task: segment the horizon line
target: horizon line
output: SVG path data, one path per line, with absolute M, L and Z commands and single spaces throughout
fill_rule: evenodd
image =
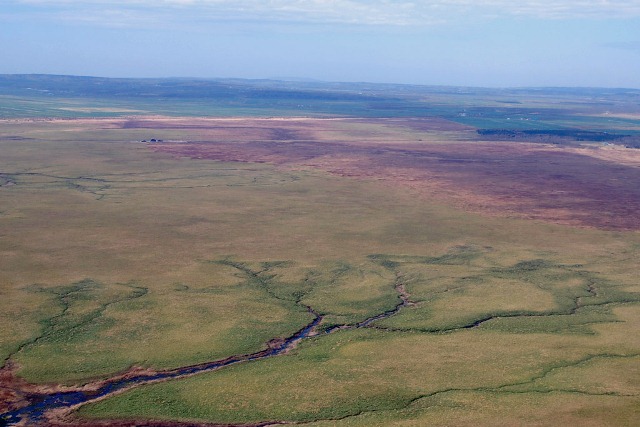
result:
M 530 90 L 541 89 L 574 89 L 625 90 L 640 91 L 640 87 L 604 86 L 529 86 L 525 85 L 521 86 L 482 86 L 451 84 L 402 83 L 396 82 L 356 81 L 324 80 L 315 78 L 297 77 L 293 76 L 289 77 L 269 77 L 257 78 L 235 77 L 205 77 L 183 76 L 166 76 L 160 77 L 156 76 L 134 77 L 89 75 L 77 74 L 39 73 L 0 73 L 0 76 L 40 76 L 61 77 L 84 78 L 119 80 L 189 80 L 212 81 L 229 81 L 260 82 L 271 81 L 269 82 L 324 84 L 352 84 L 359 85 L 363 84 L 380 85 L 408 86 L 417 87 L 432 87 L 466 89 L 512 90 L 519 90 L 526 89 Z

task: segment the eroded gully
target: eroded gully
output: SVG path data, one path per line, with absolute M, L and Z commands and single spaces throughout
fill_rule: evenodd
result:
M 370 317 L 356 324 L 335 325 L 319 333 L 317 329 L 324 317 L 307 305 L 307 311 L 315 317 L 312 321 L 292 335 L 284 339 L 274 339 L 268 343 L 268 348 L 254 353 L 233 356 L 220 360 L 163 371 L 132 371 L 119 376 L 75 389 L 48 391 L 43 387 L 41 391 L 24 391 L 20 406 L 0 415 L 0 425 L 14 426 L 27 425 L 50 425 L 52 414 L 56 414 L 56 417 L 82 405 L 137 386 L 168 380 L 182 378 L 201 373 L 213 371 L 229 366 L 245 362 L 260 360 L 284 354 L 293 348 L 301 341 L 309 337 L 329 334 L 341 330 L 356 329 L 370 326 L 375 321 L 387 318 L 397 313 L 402 307 L 412 304 L 402 284 L 398 283 L 394 286 L 399 295 L 400 301 L 394 308 Z

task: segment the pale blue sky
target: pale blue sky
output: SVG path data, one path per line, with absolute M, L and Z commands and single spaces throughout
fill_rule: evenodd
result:
M 219 77 L 264 78 L 296 77 L 332 81 L 356 81 L 499 87 L 528 86 L 588 86 L 640 88 L 640 0 L 493 0 L 483 1 L 461 0 L 404 1 L 374 0 L 133 0 L 129 1 L 77 0 L 1 0 L 0 8 L 0 73 L 43 73 L 122 77 Z

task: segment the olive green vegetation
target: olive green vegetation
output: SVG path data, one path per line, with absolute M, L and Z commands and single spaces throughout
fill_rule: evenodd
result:
M 366 412 L 389 412 L 384 418 L 393 419 L 396 411 L 410 409 L 421 400 L 445 393 L 476 391 L 489 394 L 530 394 L 534 397 L 540 392 L 556 392 L 579 396 L 637 396 L 640 378 L 636 369 L 611 377 L 605 375 L 619 367 L 629 367 L 638 357 L 639 339 L 628 337 L 624 330 L 637 324 L 637 308 L 633 310 L 619 309 L 618 320 L 624 322 L 636 318 L 630 325 L 610 324 L 599 330 L 599 335 L 525 334 L 478 329 L 448 333 L 390 332 L 373 329 L 341 331 L 304 342 L 291 354 L 168 383 L 146 386 L 86 407 L 80 413 L 98 417 L 138 417 L 143 414 L 158 419 L 183 418 L 245 423 L 268 420 L 303 421 L 347 418 Z M 576 378 L 571 370 L 593 371 Z M 561 380 L 566 377 L 573 379 L 574 385 Z M 546 379 L 550 385 L 543 386 L 540 381 Z
M 531 293 L 499 289 L 516 299 L 493 318 L 472 328 L 466 327 L 489 317 L 484 310 L 469 314 L 466 324 L 461 325 L 457 312 L 465 308 L 454 294 L 447 310 L 454 313 L 448 318 L 440 316 L 439 327 L 406 327 L 406 321 L 400 321 L 404 329 L 393 329 L 385 326 L 405 314 L 429 324 L 430 312 L 422 313 L 423 302 L 404 308 L 397 316 L 375 323 L 369 328 L 341 331 L 315 337 L 302 343 L 292 354 L 167 383 L 146 386 L 81 409 L 80 414 L 95 417 L 214 420 L 225 423 L 248 423 L 269 420 L 306 422 L 316 420 L 341 420 L 347 425 L 385 424 L 419 413 L 415 426 L 427 422 L 440 403 L 433 403 L 435 395 L 458 396 L 473 391 L 492 399 L 503 399 L 507 395 L 530 395 L 535 401 L 540 393 L 568 394 L 568 409 L 589 410 L 592 404 L 583 398 L 591 395 L 597 403 L 602 397 L 619 396 L 622 402 L 637 402 L 640 385 L 640 338 L 632 332 L 640 323 L 638 305 L 640 294 L 622 291 L 605 281 L 589 287 L 588 291 L 565 291 L 576 295 L 570 304 L 562 291 L 552 307 L 523 313 L 521 308 L 531 297 Z M 520 272 L 522 282 L 537 287 L 529 276 L 540 276 L 539 270 L 558 268 L 535 260 L 501 269 L 497 272 L 509 276 Z M 545 419 L 531 410 L 523 414 L 503 408 L 495 412 L 480 412 L 468 422 L 489 421 L 489 416 L 504 418 L 506 424 L 525 422 L 533 415 Z M 624 404 L 628 413 L 616 414 L 628 426 L 637 410 L 633 405 Z M 569 289 L 582 287 L 559 274 L 544 272 L 558 280 L 567 280 Z M 472 405 L 454 415 L 462 420 Z M 380 413 L 376 422 L 362 413 Z M 570 419 L 573 424 L 583 418 L 576 412 Z M 412 259 L 403 262 L 433 261 L 437 258 Z M 423 399 L 433 402 L 422 411 Z M 556 422 L 547 418 L 547 425 Z M 502 321 L 498 328 L 492 323 Z
M 616 319 L 610 315 L 609 306 L 620 303 L 640 302 L 640 294 L 626 291 L 620 286 L 583 269 L 581 265 L 559 265 L 540 259 L 525 261 L 506 267 L 482 267 L 483 261 L 472 262 L 474 257 L 480 257 L 479 252 L 472 252 L 465 248 L 456 248 L 455 252 L 439 257 L 375 257 L 385 264 L 393 264 L 393 268 L 403 275 L 406 289 L 417 304 L 392 317 L 379 322 L 379 326 L 395 330 L 418 330 L 428 332 L 451 330 L 476 326 L 482 323 L 484 327 L 514 332 L 589 332 L 588 325 L 599 322 L 609 322 Z
M 59 306 L 56 314 L 39 322 L 42 326 L 39 336 L 24 345 L 12 359 L 22 367 L 21 376 L 38 381 L 53 382 L 77 382 L 92 377 L 102 377 L 135 364 L 160 368 L 168 368 L 199 363 L 253 351 L 278 334 L 291 334 L 307 321 L 308 313 L 277 300 L 265 299 L 265 292 L 248 283 L 226 286 L 216 283 L 210 287 L 194 289 L 178 285 L 173 289 L 155 289 L 151 293 L 147 288 L 131 285 L 132 290 L 128 292 L 117 289 L 117 285 L 99 286 L 87 280 L 74 285 L 35 290 L 52 294 L 51 304 Z M 117 297 L 108 299 L 102 296 L 107 291 L 118 292 Z
M 120 129 L 105 122 L 51 121 L 2 123 L 0 138 L 0 355 L 18 364 L 20 375 L 29 381 L 80 384 L 139 366 L 166 369 L 258 351 L 272 338 L 287 337 L 311 321 L 308 305 L 324 316 L 320 331 L 334 325 L 354 325 L 400 304 L 400 284 L 410 300 L 397 314 L 362 328 L 344 329 L 306 339 L 287 354 L 166 383 L 143 386 L 79 409 L 81 417 L 180 419 L 232 423 L 278 420 L 313 422 L 317 425 L 477 425 L 552 424 L 633 425 L 640 405 L 640 334 L 640 288 L 637 277 L 640 236 L 633 232 L 609 232 L 469 214 L 416 197 L 409 189 L 391 188 L 380 182 L 336 177 L 308 169 L 279 169 L 266 164 L 229 163 L 179 158 L 152 152 L 147 145 L 134 142 L 148 137 L 150 130 Z M 190 130 L 161 130 L 163 138 L 188 138 Z

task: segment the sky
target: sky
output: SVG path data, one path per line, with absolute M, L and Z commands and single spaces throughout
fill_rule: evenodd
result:
M 0 74 L 38 73 L 122 77 L 167 77 L 307 79 L 327 81 L 497 87 L 566 86 L 640 88 L 640 0 L 398 0 L 111 0 L 0 0 Z

